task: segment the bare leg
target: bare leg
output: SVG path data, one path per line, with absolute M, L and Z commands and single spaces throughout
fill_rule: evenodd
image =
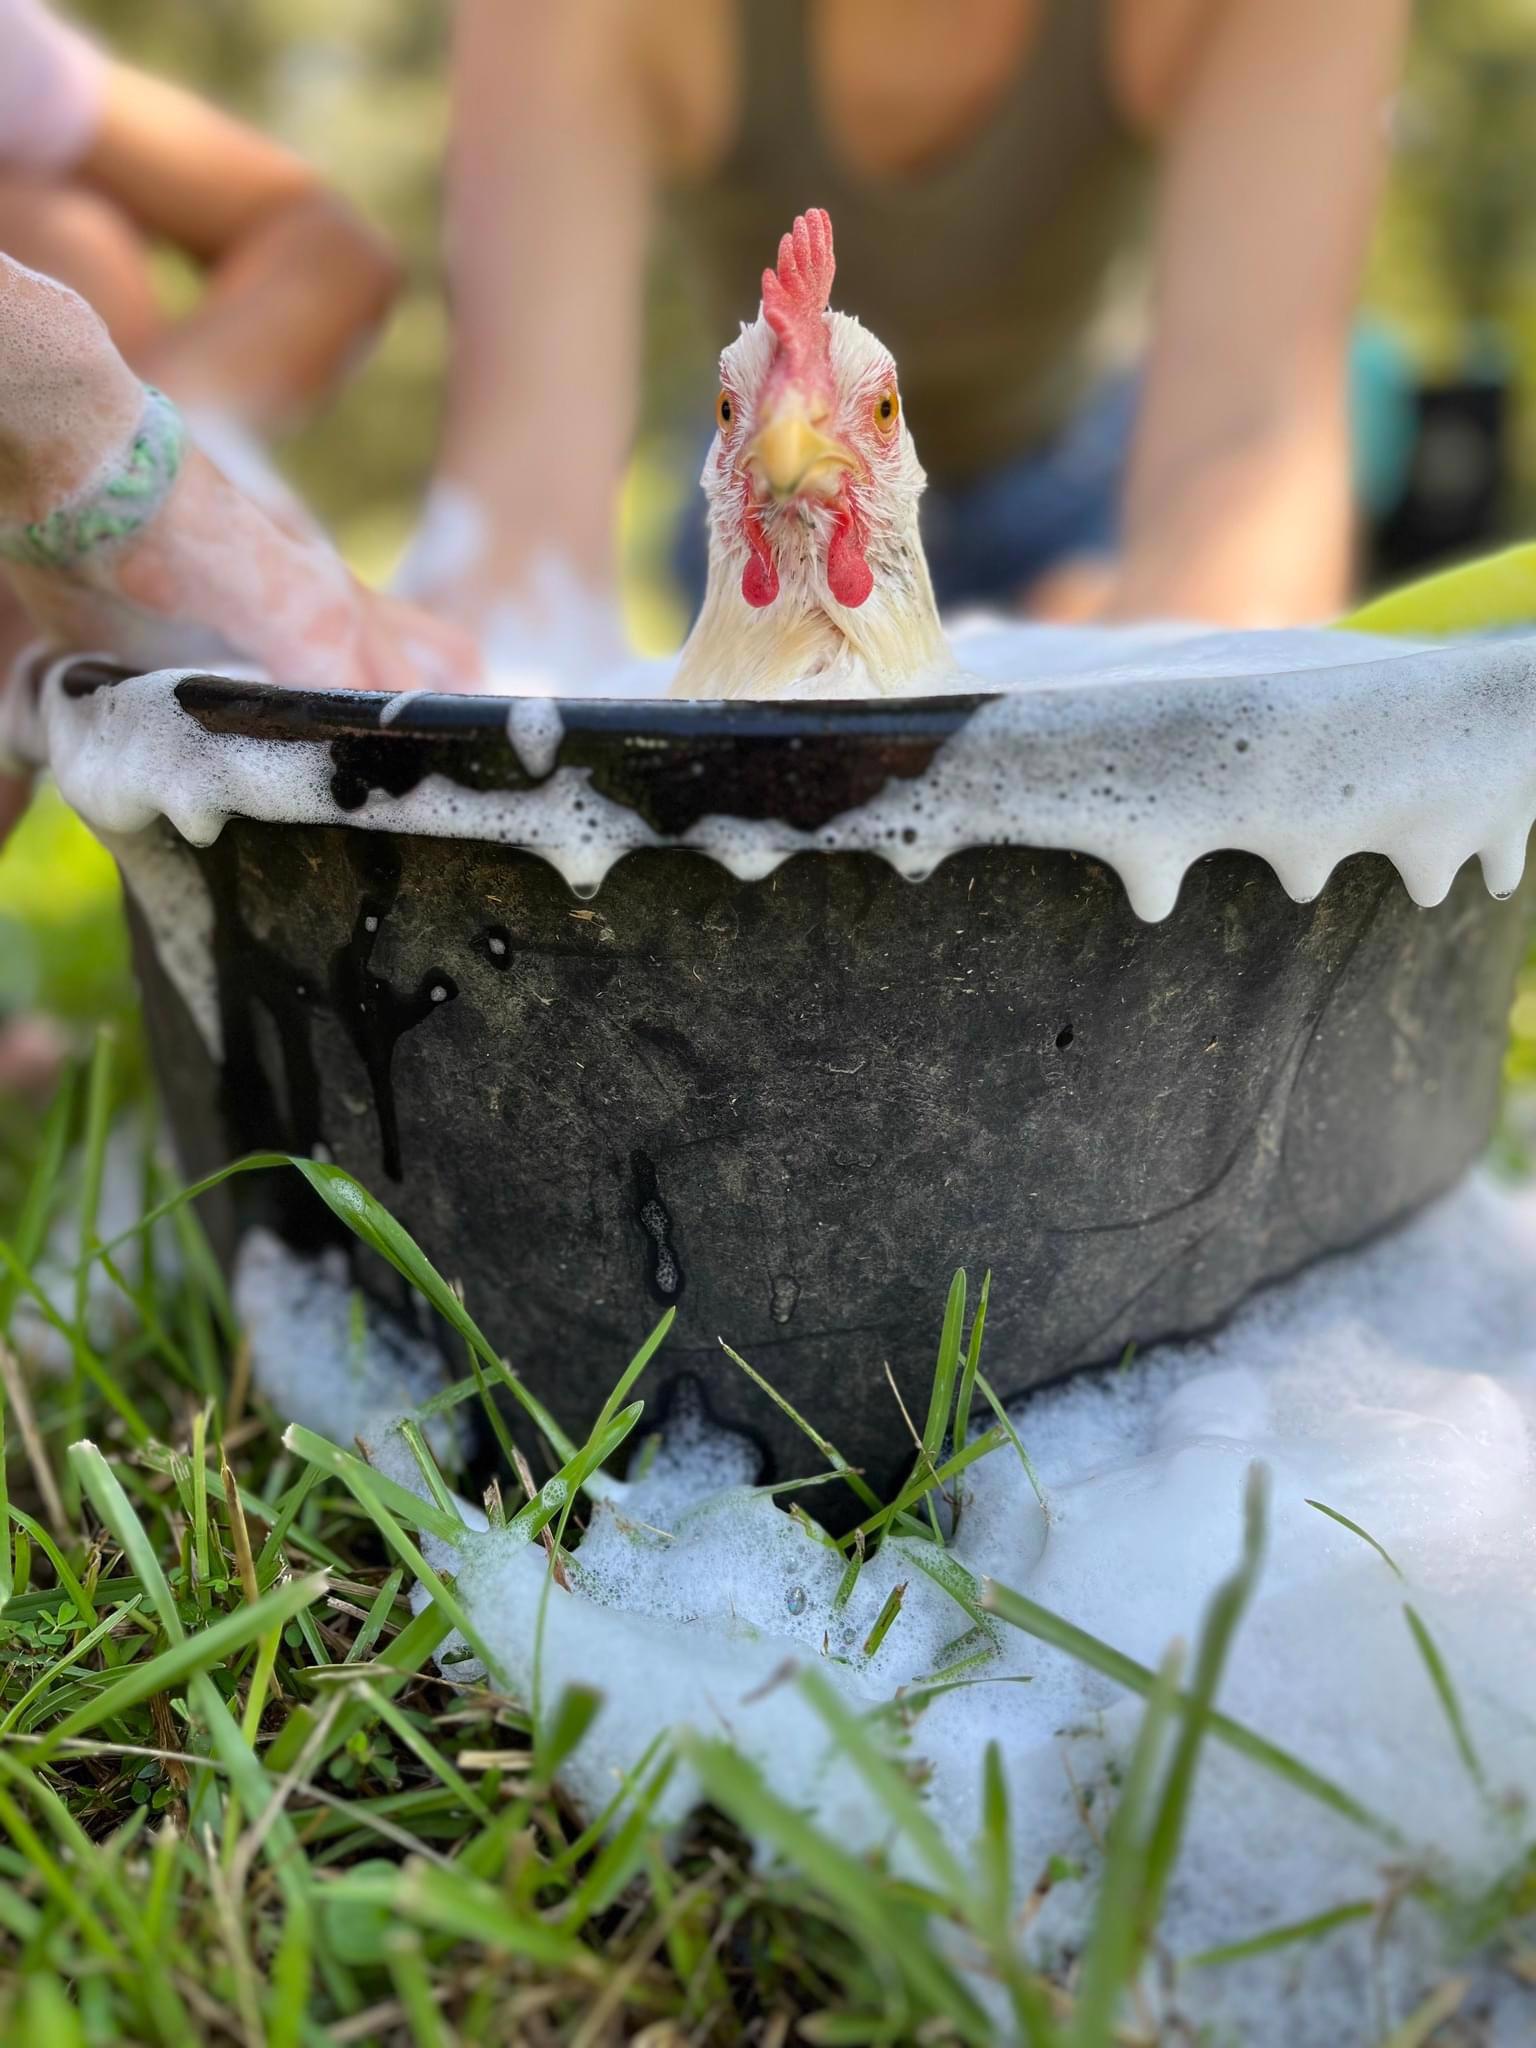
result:
M 284 532 L 191 446 L 162 502 L 136 533 L 53 563 L 10 563 L 11 581 L 34 625 L 55 645 L 112 652 L 143 667 L 234 657 L 260 665 L 281 681 L 313 687 L 469 687 L 479 668 L 473 647 L 458 631 L 364 589 L 330 550 Z M 74 293 L 0 256 L 0 357 L 8 368 L 0 404 L 0 531 L 40 522 L 89 491 L 132 444 L 144 410 L 144 391 L 93 312 Z

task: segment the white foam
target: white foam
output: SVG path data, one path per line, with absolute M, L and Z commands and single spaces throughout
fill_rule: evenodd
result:
M 1222 847 L 1258 854 L 1298 901 L 1315 897 L 1340 859 L 1369 850 L 1390 858 L 1417 903 L 1439 903 L 1461 865 L 1476 855 L 1495 894 L 1517 886 L 1536 809 L 1536 641 L 1527 639 L 1430 647 L 1325 632 L 1153 635 L 997 626 L 957 637 L 970 685 L 1002 691 L 941 746 L 924 774 L 891 780 L 872 800 L 807 833 L 782 823 L 706 816 L 671 842 L 591 787 L 585 770 L 558 768 L 529 791 L 473 791 L 431 774 L 403 797 L 376 791 L 359 810 L 342 812 L 332 797 L 329 747 L 210 735 L 175 702 L 176 671 L 148 675 L 81 699 L 64 696 L 57 673 L 45 684 L 42 713 L 46 751 L 66 796 L 94 826 L 131 833 L 162 814 L 191 842 L 209 844 L 229 815 L 485 840 L 525 847 L 547 858 L 578 891 L 591 892 L 627 851 L 673 842 L 708 854 L 744 878 L 758 878 L 798 851 L 875 852 L 915 881 L 960 847 L 999 843 L 1068 849 L 1101 859 L 1118 873 L 1139 916 L 1154 921 L 1170 913 L 1189 864 Z M 532 774 L 553 761 L 559 714 L 551 703 L 510 702 L 509 729 Z M 625 688 L 659 679 L 644 669 L 624 673 Z
M 233 1303 L 251 1350 L 252 1383 L 286 1422 L 297 1422 L 344 1446 L 377 1438 L 448 1385 L 440 1350 L 352 1287 L 345 1253 L 337 1246 L 309 1256 L 296 1252 L 270 1231 L 257 1226 L 242 1236 L 234 1272 Z M 456 1467 L 463 1457 L 463 1438 L 454 1412 L 428 1420 L 424 1432 L 440 1460 Z
M 564 736 L 564 728 L 557 703 L 549 697 L 530 696 L 514 699 L 509 708 L 506 721 L 508 737 L 525 771 L 537 780 L 546 777 L 555 769 L 559 748 Z
M 1076 1379 L 1018 1403 L 1013 1412 L 1044 1484 L 1044 1510 L 1006 1448 L 968 1473 L 950 1553 L 974 1575 L 1009 1585 L 1148 1664 L 1196 1631 L 1206 1599 L 1238 1555 L 1241 1487 L 1254 1459 L 1272 1474 L 1271 1538 L 1257 1599 L 1240 1632 L 1219 1697 L 1222 1708 L 1331 1778 L 1402 1833 L 1396 1850 L 1210 1741 L 1161 1937 L 1174 1961 L 1364 1898 L 1386 1904 L 1404 1870 L 1431 1873 L 1465 1901 L 1531 1846 L 1536 1785 L 1536 1455 L 1536 1200 L 1474 1181 L 1403 1232 L 1257 1297 L 1212 1341 L 1151 1351 L 1127 1372 Z M 975 1654 L 967 1685 L 935 1696 L 913 1720 L 903 1756 L 952 1849 L 968 1857 L 980 1829 L 980 1764 L 988 1741 L 1000 1744 L 1010 1782 L 1015 1882 L 1022 1901 L 1058 1858 L 1077 1873 L 1050 1885 L 1021 1938 L 1042 1964 L 1064 1963 L 1091 1921 L 1100 1837 L 1141 1712 L 1137 1701 L 1078 1663 L 1002 1626 L 991 1647 L 918 1565 L 914 1542 L 887 1542 L 838 1610 L 843 1562 L 747 1486 L 738 1443 L 709 1436 L 686 1414 L 645 1476 L 593 1510 L 564 1591 L 548 1579 L 543 1552 L 484 1529 L 434 1550 L 495 1656 L 497 1683 L 531 1700 L 543 1605 L 542 1706 L 570 1683 L 596 1688 L 605 1702 L 567 1774 L 567 1789 L 587 1811 L 603 1807 L 652 1742 L 687 1728 L 726 1737 L 845 1848 L 885 1843 L 890 1828 L 794 1679 L 813 1668 L 863 1712 L 905 1697 L 945 1665 Z M 1443 1926 L 1402 1899 L 1380 1929 L 1366 1923 L 1238 1965 L 1148 1979 L 1153 2006 L 1254 2048 L 1367 2048 L 1448 1968 Z M 1402 1614 L 1409 1597 L 1442 1650 L 1489 1781 L 1486 1798 L 1470 1781 Z M 1353 1517 L 1396 1556 L 1404 1585 L 1366 1544 L 1307 1504 L 1310 1497 Z M 872 1657 L 862 1647 L 889 1594 L 906 1585 L 900 1616 Z M 1531 2039 L 1533 2005 L 1506 1986 L 1507 2039 Z M 685 1769 L 667 1791 L 662 1812 L 675 1821 L 699 1795 Z M 898 1841 L 896 1868 L 923 1876 L 919 1852 Z
M 211 1058 L 218 1064 L 223 1060 L 223 1034 L 213 950 L 215 916 L 212 898 L 197 865 L 178 849 L 165 826 L 158 822 L 139 832 L 121 835 L 98 827 L 98 835 L 117 863 L 126 888 L 147 926 L 160 966 L 180 996 Z

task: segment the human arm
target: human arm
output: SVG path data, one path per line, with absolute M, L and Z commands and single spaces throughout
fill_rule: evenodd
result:
M 1154 326 L 1143 401 L 1124 500 L 1124 545 L 1102 608 L 1105 616 L 1208 618 L 1235 624 L 1282 623 L 1324 616 L 1340 607 L 1348 589 L 1352 547 L 1346 357 L 1356 290 L 1380 176 L 1385 105 L 1393 85 L 1407 14 L 1404 0 L 1218 0 L 1202 10 L 1201 34 L 1182 76 L 1170 81 L 1163 119 L 1165 157 L 1156 228 Z
M 436 479 L 469 499 L 479 515 L 482 549 L 427 592 L 446 609 L 478 626 L 488 605 L 534 588 L 551 562 L 597 590 L 611 586 L 616 493 L 632 437 L 637 402 L 644 267 L 652 171 L 643 93 L 630 42 L 632 8 L 623 0 L 461 0 L 454 45 L 455 128 L 447 200 L 448 261 L 453 332 L 447 405 Z
M 277 680 L 307 687 L 473 687 L 480 669 L 475 648 L 457 629 L 363 588 L 326 544 L 286 532 L 184 438 L 175 406 L 147 390 L 118 353 L 101 319 L 76 293 L 0 256 L 0 467 L 0 578 L 21 602 L 35 634 L 60 651 L 87 649 L 112 655 L 140 670 L 234 659 L 259 664 Z M 15 793 L 0 787 L 0 826 Z M 5 750 L 7 724 L 0 714 L 0 756 Z M 0 758 L 0 775 L 17 765 Z
M 111 200 L 149 236 L 177 246 L 206 272 L 205 290 L 193 312 L 164 330 L 142 368 L 184 404 L 233 417 L 257 431 L 276 427 L 325 393 L 382 319 L 397 289 L 397 264 L 387 245 L 313 170 L 286 150 L 177 86 L 114 62 L 106 68 L 98 118 L 72 175 Z

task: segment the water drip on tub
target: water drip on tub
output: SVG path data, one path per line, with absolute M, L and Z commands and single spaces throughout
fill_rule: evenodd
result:
M 198 855 L 213 907 L 212 949 L 218 996 L 223 1054 L 220 1072 L 221 1113 L 227 1125 L 251 1149 L 279 1146 L 310 1157 L 324 1142 L 321 1120 L 321 1090 L 311 1039 L 311 1019 L 319 998 L 290 960 L 258 937 L 246 922 L 239 900 L 238 853 L 233 834 L 226 834 Z M 264 1012 L 275 1035 L 282 1071 L 282 1100 L 278 1100 L 261 1049 L 260 1016 Z
M 630 1161 L 634 1185 L 636 1218 L 650 1242 L 649 1283 L 653 1295 L 666 1306 L 675 1303 L 683 1291 L 684 1274 L 672 1241 L 673 1221 L 660 1193 L 655 1165 L 645 1152 L 637 1149 L 631 1152 Z
M 770 1284 L 770 1313 L 773 1321 L 779 1325 L 785 1325 L 791 1320 L 795 1312 L 801 1292 L 800 1282 L 794 1275 L 779 1274 L 772 1277 Z
M 399 893 L 399 855 L 388 842 L 360 836 L 361 845 L 351 849 L 362 871 L 366 891 L 359 906 L 351 940 L 332 956 L 329 997 L 367 1073 L 378 1123 L 382 1160 L 387 1177 L 399 1183 L 403 1169 L 393 1074 L 394 1051 L 403 1036 L 457 996 L 458 988 L 451 975 L 430 967 L 413 991 L 403 993 L 371 969 L 371 958 L 380 933 Z

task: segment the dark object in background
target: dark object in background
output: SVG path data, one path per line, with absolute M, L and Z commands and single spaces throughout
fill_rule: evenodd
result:
M 200 1174 L 253 1147 L 327 1152 L 382 1197 L 565 1426 L 580 1437 L 663 1306 L 679 1318 L 642 1391 L 697 1373 L 717 1414 L 761 1439 L 777 1477 L 821 1469 L 809 1442 L 719 1351 L 727 1339 L 885 1492 L 912 1458 L 911 1436 L 884 1376 L 887 1361 L 920 1422 L 945 1290 L 955 1265 L 994 1271 L 986 1369 L 1008 1394 L 1159 1339 L 1208 1329 L 1258 1285 L 1383 1228 L 1450 1184 L 1484 1147 L 1495 1114 L 1511 987 L 1526 933 L 1523 900 L 1493 901 L 1472 863 L 1436 910 L 1417 909 L 1384 858 L 1348 859 L 1312 904 L 1292 903 L 1263 861 L 1231 852 L 1198 861 L 1165 923 L 1141 924 L 1112 872 L 1074 854 L 989 846 L 956 854 L 916 886 L 870 854 L 801 854 L 755 884 L 683 849 L 630 854 L 586 904 L 536 855 L 475 841 L 233 819 L 206 850 L 157 825 L 172 858 L 196 863 L 212 899 L 225 1063 L 216 1066 L 136 916 L 135 941 L 158 1072 L 187 1171 Z M 571 703 L 559 757 L 650 818 L 689 804 L 745 817 L 831 818 L 896 774 L 917 773 L 974 699 L 853 704 Z M 379 698 L 299 693 L 205 679 L 179 685 L 180 703 L 209 730 L 329 743 L 340 802 L 437 774 L 478 789 L 528 785 L 495 699 L 406 699 L 381 730 Z M 259 1219 L 310 1245 L 322 1221 L 294 1175 L 229 1182 L 214 1233 L 227 1254 L 242 1225 Z M 817 1506 L 844 1525 L 853 1504 L 829 1487 Z
M 1507 377 L 1492 372 L 1419 387 L 1413 392 L 1412 448 L 1403 489 L 1395 504 L 1373 523 L 1371 538 L 1371 583 L 1382 586 L 1497 542 L 1505 530 L 1505 501 L 1509 480 L 1508 438 L 1512 419 L 1512 395 Z

